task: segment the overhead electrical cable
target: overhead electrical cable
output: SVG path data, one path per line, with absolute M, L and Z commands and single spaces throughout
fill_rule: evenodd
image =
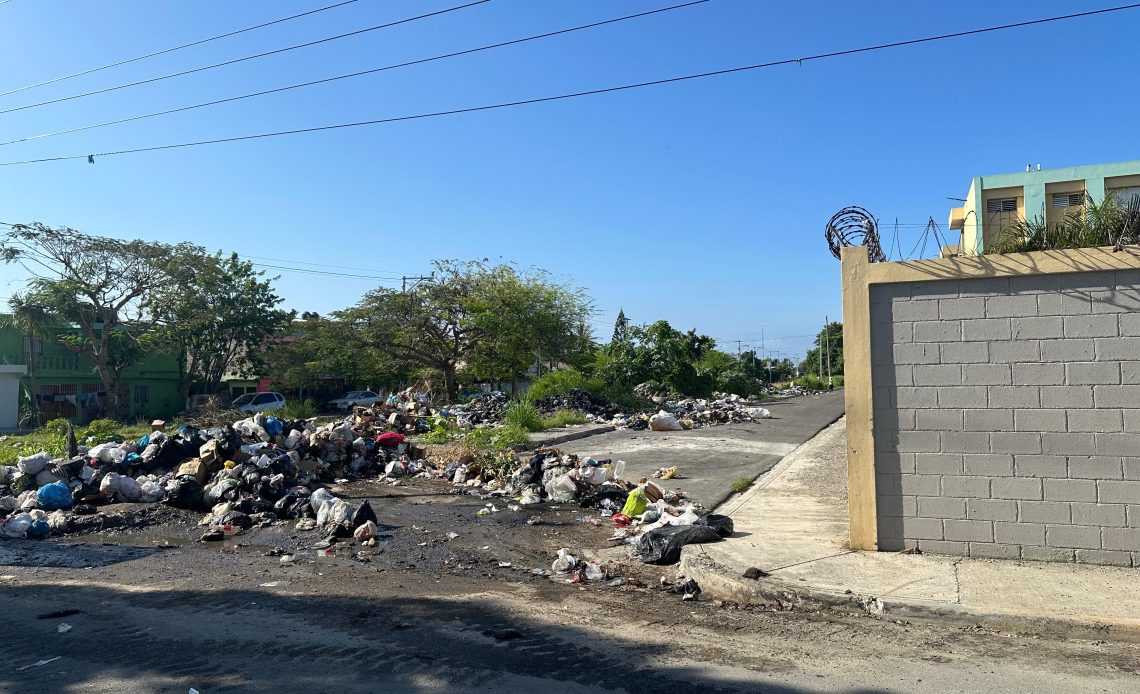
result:
M 1048 23 L 1138 8 L 1140 3 L 1119 6 L 924 37 L 805 56 L 654 80 L 556 95 L 471 107 L 362 121 L 246 135 L 152 146 L 97 153 L 49 157 L 16 161 L 0 162 L 0 166 L 8 166 L 60 161 L 85 159 L 93 163 L 95 158 L 167 150 L 358 127 L 502 109 L 514 107 L 631 90 L 781 66 L 865 53 Z
M 100 66 L 83 70 L 43 81 L 0 92 L 0 97 L 86 75 L 184 49 L 241 34 L 333 9 L 357 2 L 359 0 L 344 0 L 333 4 L 248 27 L 209 37 Z M 11 0 L 0 0 L 1 5 Z
M 133 82 L 126 83 L 91 91 L 0 110 L 0 114 L 5 114 L 115 91 L 209 70 L 325 43 L 445 14 L 487 3 L 492 0 L 476 0 L 468 3 L 428 13 L 406 18 L 308 42 L 285 47 L 212 64 Z
M 8 141 L 0 142 L 2 146 L 78 132 L 181 112 L 323 84 L 465 55 L 557 36 L 693 6 L 706 3 L 711 0 L 695 0 L 685 3 L 564 29 L 478 47 L 341 75 L 201 103 L 89 125 L 24 137 Z

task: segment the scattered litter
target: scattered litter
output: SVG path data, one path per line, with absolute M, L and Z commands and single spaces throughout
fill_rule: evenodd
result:
M 46 659 L 37 661 L 37 662 L 22 666 L 16 669 L 17 673 L 23 671 L 33 667 L 40 667 L 49 664 L 62 658 L 61 656 L 57 656 L 50 658 Z
M 668 468 L 659 468 L 653 473 L 653 477 L 665 480 L 673 479 L 677 476 L 678 472 L 677 466 L 673 466 Z
M 770 576 L 769 573 L 757 567 L 750 567 L 744 571 L 743 576 L 745 578 L 754 580 Z
M 509 568 L 512 566 L 512 562 L 498 562 L 498 567 L 501 568 Z
M 281 587 L 288 586 L 291 582 L 286 580 L 282 580 L 280 581 L 275 581 L 259 584 L 259 587 Z
M 57 626 L 57 633 L 66 633 L 72 629 L 71 625 L 66 623 L 62 623 Z

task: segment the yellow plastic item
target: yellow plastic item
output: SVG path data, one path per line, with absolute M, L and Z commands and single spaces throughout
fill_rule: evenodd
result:
M 235 462 L 231 460 L 226 460 L 223 466 L 227 469 L 232 469 L 237 466 Z
M 645 492 L 639 488 L 630 492 L 621 513 L 630 518 L 643 514 L 648 504 Z

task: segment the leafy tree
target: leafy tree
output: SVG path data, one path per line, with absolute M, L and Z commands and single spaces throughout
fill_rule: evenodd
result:
M 219 253 L 190 259 L 178 268 L 178 280 L 160 292 L 159 311 L 163 323 L 161 334 L 173 348 L 178 358 L 183 398 L 188 397 L 192 388 L 207 394 L 217 394 L 223 376 L 230 372 L 255 373 L 264 367 L 264 353 L 270 339 L 288 329 L 296 313 L 276 308 L 284 301 L 274 291 L 271 279 L 263 279 L 264 272 L 255 270 L 252 264 L 233 254 L 227 257 Z
M 362 348 L 358 336 L 350 326 L 341 321 L 326 319 L 311 319 L 302 324 L 294 324 L 292 339 L 277 344 L 267 353 L 268 373 L 273 380 L 288 389 L 305 390 L 322 390 L 332 378 L 341 379 L 353 387 L 392 388 L 407 381 L 411 376 L 413 367 L 405 362 L 393 359 L 385 352 Z
M 613 342 L 605 351 L 598 351 L 595 374 L 605 382 L 631 387 L 648 382 L 653 388 L 665 388 L 684 395 L 703 396 L 710 394 L 714 388 L 714 380 L 709 372 L 699 373 L 696 365 L 713 350 L 715 343 L 710 337 L 698 334 L 693 330 L 683 333 L 675 329 L 664 319 L 647 326 L 633 326 L 628 329 L 629 341 L 625 344 L 614 347 Z
M 830 322 L 816 337 L 814 342 L 815 347 L 808 352 L 806 358 L 800 365 L 800 371 L 805 374 L 813 374 L 826 381 L 828 373 L 828 360 L 830 354 L 830 374 L 835 375 L 843 375 L 843 337 L 842 322 Z M 822 371 L 821 368 L 821 354 L 822 356 Z
M 628 344 L 629 340 L 629 334 L 630 322 L 624 313 L 624 309 L 619 309 L 619 313 L 616 319 L 613 334 L 611 341 L 611 348 Z
M 108 411 L 113 415 L 123 414 L 120 402 L 120 379 L 123 369 L 142 354 L 144 338 L 157 320 L 152 303 L 157 293 L 173 280 L 180 262 L 203 255 L 202 248 L 188 244 L 171 245 L 138 240 L 123 240 L 86 235 L 69 228 L 52 228 L 39 223 L 14 225 L 0 241 L 0 255 L 6 263 L 18 262 L 32 275 L 26 298 L 78 327 L 78 333 L 63 336 L 66 346 L 92 361 L 105 391 Z
M 10 313 L 5 316 L 0 316 L 0 326 L 13 328 L 19 331 L 26 338 L 28 346 L 25 351 L 24 357 L 27 363 L 30 390 L 29 410 L 34 426 L 42 424 L 39 400 L 38 375 L 39 359 L 35 349 L 35 341 L 47 339 L 52 328 L 57 326 L 60 321 L 46 306 L 37 302 L 25 294 L 16 293 L 8 301 Z

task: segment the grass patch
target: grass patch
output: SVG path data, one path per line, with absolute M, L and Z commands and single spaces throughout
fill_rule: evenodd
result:
M 583 412 L 575 410 L 558 410 L 552 414 L 542 418 L 542 424 L 544 429 L 552 429 L 572 425 L 586 424 L 589 421 Z
M 752 480 L 744 476 L 733 481 L 730 486 L 733 491 L 737 493 L 742 493 L 750 489 L 753 484 Z
M 311 399 L 298 400 L 289 400 L 280 412 L 280 416 L 286 419 L 308 419 L 317 416 L 318 412 L 318 408 L 316 402 Z
M 527 402 L 512 402 L 505 411 L 504 422 L 506 427 L 519 429 L 528 432 L 534 432 L 541 431 L 545 428 L 542 415 L 534 406 Z
M 474 429 L 465 433 L 463 437 L 463 441 L 481 450 L 501 450 L 529 442 L 529 431 L 517 427 L 508 425 L 503 427 Z

